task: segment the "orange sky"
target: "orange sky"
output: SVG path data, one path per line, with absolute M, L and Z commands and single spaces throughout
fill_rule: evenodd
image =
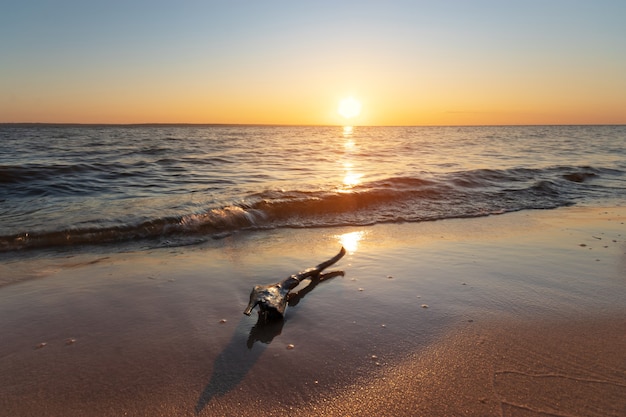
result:
M 487 1 L 407 2 L 321 2 L 307 5 L 273 1 L 241 5 L 210 1 L 202 5 L 146 3 L 94 5 L 43 1 L 36 9 L 15 1 L 0 18 L 0 52 L 3 57 L 0 81 L 0 122 L 115 123 L 191 123 L 346 124 L 336 110 L 340 100 L 351 95 L 362 103 L 362 114 L 350 123 L 368 125 L 599 124 L 626 124 L 626 31 L 621 18 L 626 15 L 626 2 L 530 1 L 515 5 Z

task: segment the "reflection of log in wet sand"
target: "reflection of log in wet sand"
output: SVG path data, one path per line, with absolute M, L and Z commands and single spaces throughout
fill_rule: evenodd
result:
M 550 211 L 523 212 L 485 218 L 359 228 L 274 231 L 236 235 L 203 247 L 101 256 L 81 255 L 60 259 L 34 259 L 0 265 L 2 280 L 16 283 L 0 286 L 0 408 L 4 415 L 191 416 L 303 415 L 320 416 L 368 415 L 583 416 L 623 416 L 626 410 L 625 305 L 626 209 L 570 208 Z M 360 239 L 336 267 L 346 272 L 326 284 L 303 288 L 298 294 L 310 296 L 293 300 L 284 319 L 273 328 L 255 326 L 256 318 L 242 316 L 253 284 L 271 282 L 321 258 L 345 235 L 359 231 Z

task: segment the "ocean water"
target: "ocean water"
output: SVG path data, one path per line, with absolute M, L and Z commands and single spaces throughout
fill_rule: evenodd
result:
M 331 127 L 166 125 L 148 126 L 0 125 L 0 252 L 6 257 L 39 250 L 88 249 L 104 245 L 157 247 L 195 244 L 246 230 L 263 230 L 277 228 L 306 228 L 424 221 L 493 215 L 522 210 L 555 208 L 570 205 L 622 205 L 626 200 L 626 126 L 422 127 Z

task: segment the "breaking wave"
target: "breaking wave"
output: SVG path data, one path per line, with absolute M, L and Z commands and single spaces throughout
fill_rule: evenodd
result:
M 181 213 L 176 215 L 146 219 L 132 223 L 120 222 L 111 226 L 108 218 L 106 226 L 74 227 L 59 230 L 25 231 L 8 236 L 0 236 L 0 251 L 101 244 L 153 240 L 182 242 L 186 239 L 218 238 L 238 231 L 277 228 L 306 228 L 402 222 L 414 222 L 483 216 L 530 209 L 548 209 L 575 204 L 590 195 L 609 194 L 616 192 L 611 186 L 617 181 L 623 187 L 624 171 L 589 167 L 556 166 L 544 169 L 517 168 L 501 170 L 481 169 L 418 177 L 394 177 L 363 183 L 348 189 L 310 191 L 298 190 L 267 190 L 246 195 L 241 201 Z M 0 172 L 0 183 L 15 182 L 18 175 L 24 182 L 24 174 L 4 171 Z

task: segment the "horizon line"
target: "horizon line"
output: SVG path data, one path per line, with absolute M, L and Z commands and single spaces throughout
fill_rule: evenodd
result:
M 626 126 L 626 123 L 555 123 L 533 124 L 451 124 L 383 125 L 334 124 L 295 124 L 273 123 L 187 123 L 169 122 L 161 123 L 157 122 L 141 123 L 105 123 L 55 122 L 0 122 L 0 126 L 16 126 L 20 127 L 41 126 L 74 126 L 95 127 L 99 126 L 122 127 L 148 127 L 171 126 L 190 126 L 221 127 L 238 126 L 261 127 L 342 127 L 346 126 L 361 127 L 507 127 L 560 126 Z

